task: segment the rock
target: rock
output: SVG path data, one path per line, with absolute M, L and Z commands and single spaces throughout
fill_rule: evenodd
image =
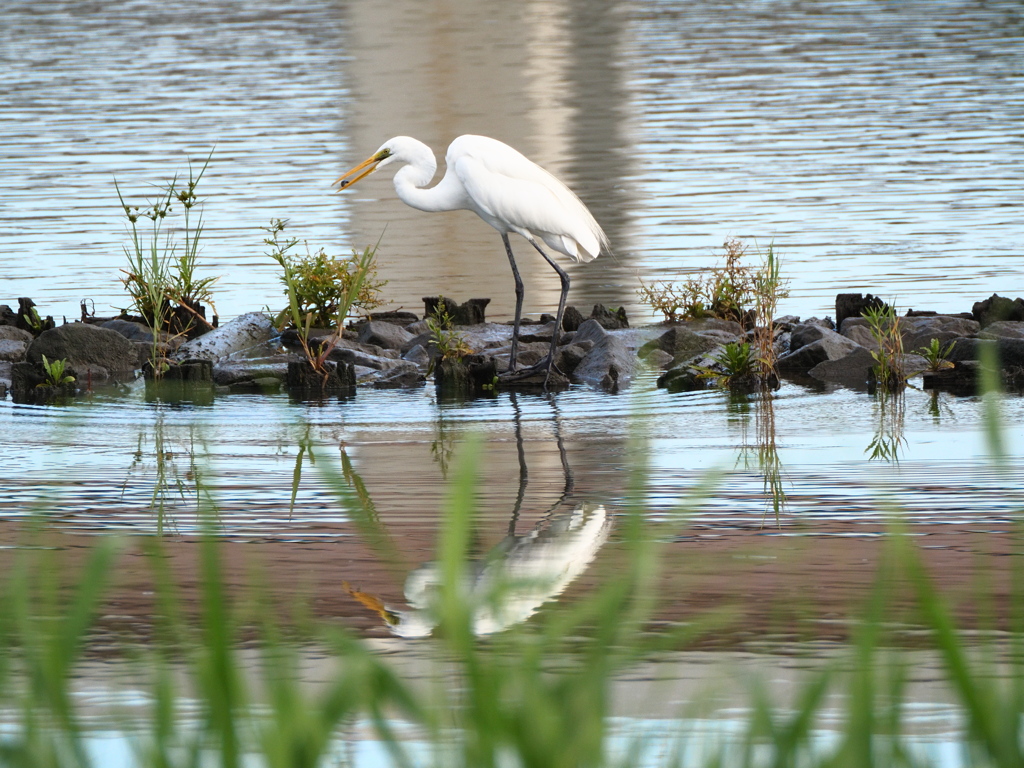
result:
M 859 293 L 854 294 L 838 294 L 836 298 L 836 310 L 835 327 L 841 331 L 845 320 L 850 317 L 859 318 L 865 309 L 872 308 L 883 308 L 887 306 L 880 298 L 872 296 L 869 292 L 866 297 Z
M 123 380 L 132 378 L 134 370 L 138 367 L 138 356 L 133 343 L 114 331 L 78 322 L 74 322 L 45 331 L 30 344 L 26 352 L 26 359 L 33 363 L 40 363 L 44 354 L 50 360 L 64 359 L 77 371 L 81 381 L 110 379 Z
M 707 379 L 700 377 L 698 370 L 684 363 L 673 367 L 660 376 L 657 380 L 658 388 L 664 388 L 673 393 L 693 391 L 705 389 L 709 386 Z
M 661 349 L 655 348 L 641 358 L 650 368 L 657 369 L 666 370 L 673 366 L 675 360 L 671 354 Z
M 956 316 L 940 315 L 899 317 L 898 320 L 904 348 L 908 353 L 929 347 L 932 339 L 937 339 L 943 348 L 954 339 L 971 336 L 977 333 L 981 327 L 976 321 Z M 844 320 L 841 334 L 870 349 L 877 349 L 878 346 L 871 333 L 869 323 L 863 318 L 850 318 Z
M 416 364 L 403 360 L 401 364 L 390 370 L 382 373 L 373 382 L 374 387 L 380 389 L 411 388 L 423 385 L 427 378 Z
M 977 334 L 978 338 L 988 339 L 1007 338 L 1024 339 L 1024 322 L 1002 320 L 1004 321 L 996 321 L 987 325 L 984 329 Z
M 595 304 L 590 318 L 595 320 L 604 328 L 610 330 L 625 328 L 629 327 L 628 321 L 624 307 L 619 308 L 613 312 L 601 304 Z
M 719 340 L 704 334 L 698 334 L 685 325 L 678 325 L 667 330 L 657 338 L 641 346 L 637 354 L 642 358 L 650 360 L 651 355 L 656 351 L 667 353 L 675 364 L 680 364 L 708 352 L 719 345 Z
M 9 326 L 14 327 L 17 323 L 17 314 L 11 308 L 9 305 L 3 304 L 0 307 L 0 326 Z
M 481 355 L 469 355 L 462 358 L 450 358 L 437 361 L 434 371 L 434 379 L 439 397 L 458 398 L 493 392 L 498 375 L 494 358 Z
M 378 321 L 387 323 L 405 328 L 410 325 L 419 321 L 419 317 L 415 313 L 399 310 L 378 312 L 369 313 L 365 321 Z M 362 322 L 352 325 L 357 331 Z
M 200 337 L 182 344 L 173 355 L 180 359 L 197 358 L 218 361 L 264 343 L 276 335 L 276 331 L 269 316 L 261 312 L 252 312 L 240 316 Z
M 403 354 L 402 358 L 419 366 L 425 367 L 430 364 L 431 356 L 425 348 L 420 344 L 416 344 Z
M 867 386 L 871 368 L 875 365 L 875 360 L 870 351 L 863 347 L 856 347 L 847 354 L 839 358 L 826 360 L 816 365 L 808 371 L 810 376 L 821 381 L 836 383 L 858 388 Z
M 564 345 L 558 348 L 556 354 L 556 367 L 563 373 L 567 375 L 572 375 L 582 361 L 593 347 L 593 342 L 587 341 Z
M 810 324 L 800 324 L 793 327 L 790 337 L 789 351 L 794 352 L 807 345 L 824 337 L 826 331 L 828 330 L 820 325 Z
M 443 301 L 446 311 L 452 323 L 457 326 L 482 324 L 486 322 L 485 317 L 485 309 L 492 299 L 486 298 L 470 299 L 460 305 L 448 297 L 436 296 L 434 297 L 423 297 L 425 312 L 425 317 L 436 316 L 438 304 Z
M 286 380 L 289 363 L 302 361 L 302 357 L 292 353 L 268 357 L 240 360 L 232 360 L 215 363 L 213 367 L 213 379 L 216 384 L 224 386 L 234 386 L 250 382 L 254 384 L 264 379 L 274 379 L 280 382 Z
M 371 321 L 362 325 L 358 334 L 358 341 L 363 344 L 369 344 L 386 349 L 399 350 L 415 336 L 400 326 L 385 322 L 377 321 Z
M 975 303 L 972 307 L 972 315 L 980 324 L 983 328 L 995 322 L 1002 321 L 1024 321 L 1024 299 L 1018 298 L 1012 300 L 994 293 L 991 297 L 980 302 Z
M 0 341 L 21 341 L 27 344 L 31 343 L 34 338 L 33 334 L 29 332 L 11 325 L 0 325 Z
M 401 365 L 406 361 L 400 360 L 394 350 L 385 350 L 368 345 L 362 345 L 358 346 L 345 344 L 338 344 L 327 356 L 328 360 L 379 370 L 390 370 Z M 388 352 L 392 355 L 376 354 L 366 351 L 367 347 L 381 353 Z
M 211 361 L 203 359 L 189 359 L 180 361 L 160 361 L 158 365 L 159 375 L 155 374 L 153 365 L 149 360 L 143 367 L 144 375 L 147 380 L 154 379 L 182 382 L 190 384 L 213 384 L 213 365 Z
M 955 340 L 947 359 L 954 363 L 972 360 L 979 360 L 981 355 L 981 346 L 985 344 L 995 344 L 1000 366 L 1003 370 L 1024 368 L 1024 339 L 1020 339 L 1000 337 L 994 340 L 989 340 L 973 338 L 963 338 Z
M 853 341 L 833 331 L 821 328 L 821 337 L 778 359 L 776 369 L 781 373 L 806 373 L 819 364 L 828 360 L 838 360 L 847 355 L 859 346 Z
M 582 314 L 575 306 L 570 305 L 565 308 L 563 315 L 562 328 L 566 331 L 576 331 L 579 327 L 586 319 Z
M 608 337 L 608 332 L 596 320 L 588 319 L 576 331 L 573 338 L 573 343 L 579 343 L 583 341 L 590 341 L 595 344 L 599 343 Z
M 17 362 L 24 360 L 28 346 L 28 343 L 22 340 L 18 340 L 4 339 L 0 338 L 0 361 Z
M 72 367 L 66 367 L 64 373 L 76 380 L 54 385 L 48 385 L 46 375 L 41 364 L 25 361 L 12 364 L 11 373 L 11 392 L 13 401 L 20 404 L 34 404 L 38 405 L 63 402 L 76 395 L 78 389 L 77 380 L 77 373 Z
M 573 340 L 573 344 L 580 344 L 585 341 L 593 341 L 594 345 L 574 370 L 573 377 L 578 381 L 608 389 L 625 384 L 634 374 L 638 364 L 635 348 L 631 348 L 625 336 L 605 331 L 602 327 L 603 337 L 594 340 L 591 333 L 585 330 L 590 324 L 599 325 L 597 320 L 591 318 L 581 326 Z
M 936 390 L 949 392 L 956 395 L 965 396 L 978 394 L 978 383 L 980 379 L 980 364 L 975 360 L 966 360 L 954 363 L 953 368 L 939 371 L 924 373 L 922 387 L 926 390 Z
M 353 365 L 328 361 L 325 365 L 325 372 L 316 371 L 306 359 L 288 363 L 286 383 L 290 391 L 302 398 L 313 398 L 329 396 L 354 396 L 356 391 L 356 373 Z
M 142 323 L 132 322 L 118 318 L 114 318 L 99 324 L 99 327 L 106 328 L 119 333 L 126 338 L 133 341 L 140 341 L 152 344 L 154 338 L 151 329 Z M 164 337 L 168 334 L 162 334 Z

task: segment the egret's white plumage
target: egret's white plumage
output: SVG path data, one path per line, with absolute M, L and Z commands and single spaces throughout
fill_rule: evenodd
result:
M 433 152 L 423 142 L 402 135 L 388 140 L 368 159 L 339 178 L 343 189 L 376 170 L 394 164 L 402 165 L 393 178 L 398 197 L 409 206 L 426 211 L 471 210 L 501 234 L 515 279 L 517 301 L 509 370 L 514 372 L 523 294 L 523 286 L 507 236 L 512 231 L 530 242 L 559 274 L 562 288 L 549 357 L 546 362 L 549 371 L 554 358 L 569 282 L 568 275 L 541 249 L 538 239 L 553 249 L 579 262 L 590 262 L 609 246 L 607 237 L 582 201 L 564 183 L 508 145 L 484 136 L 462 135 L 451 143 L 446 154 L 447 172 L 434 187 L 427 187 L 435 175 L 437 165 Z

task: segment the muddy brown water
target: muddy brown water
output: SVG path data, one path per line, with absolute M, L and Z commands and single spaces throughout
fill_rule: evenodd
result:
M 101 315 L 127 303 L 118 283 L 125 235 L 112 180 L 135 202 L 216 146 L 199 194 L 205 199 L 203 273 L 221 275 L 215 296 L 222 319 L 283 301 L 274 263 L 263 255 L 261 225 L 287 217 L 294 235 L 339 253 L 381 240 L 380 269 L 390 306 L 419 311 L 423 294 L 490 297 L 489 318 L 503 320 L 512 312 L 512 283 L 496 234 L 468 213 L 425 214 L 405 208 L 382 173 L 339 195 L 329 183 L 394 134 L 416 135 L 439 152 L 459 133 L 486 133 L 514 145 L 571 183 L 605 226 L 616 252 L 572 271 L 571 304 L 626 305 L 636 322 L 654 319 L 636 300 L 637 276 L 661 280 L 714 265 L 722 241 L 734 236 L 781 253 L 792 292 L 779 313 L 827 315 L 838 292 L 869 291 L 919 309 L 959 312 L 992 293 L 1021 295 L 1024 231 L 1024 21 L 1017 2 L 665 2 L 389 3 L 304 0 L 190 5 L 6 2 L 0 33 L 0 220 L 4 228 L 0 304 L 31 295 L 47 315 L 76 317 L 83 298 Z M 602 505 L 613 519 L 626 505 L 627 476 L 645 457 L 645 514 L 661 519 L 712 472 L 719 479 L 671 544 L 661 619 L 679 621 L 727 601 L 739 606 L 736 628 L 682 659 L 678 682 L 747 662 L 763 667 L 847 637 L 841 619 L 871 584 L 889 512 L 900 517 L 967 622 L 974 619 L 970 593 L 988 570 L 997 596 L 1003 596 L 1012 522 L 1022 505 L 1022 400 L 1011 396 L 1001 403 L 1006 465 L 997 470 L 988 454 L 981 401 L 909 390 L 898 410 L 854 390 L 817 391 L 786 383 L 773 404 L 774 440 L 786 502 L 778 517 L 765 495 L 758 404 L 719 393 L 668 395 L 644 378 L 616 397 L 577 387 L 550 400 L 531 397 L 440 404 L 429 389 L 404 393 L 361 391 L 354 401 L 301 406 L 282 395 L 217 397 L 209 407 L 147 402 L 141 389 L 96 394 L 66 408 L 31 408 L 0 401 L 0 561 L 13 557 L 33 511 L 46 511 L 51 543 L 81 557 L 99 535 L 165 532 L 180 575 L 194 574 L 197 479 L 209 483 L 219 508 L 235 584 L 252 561 L 273 569 L 279 599 L 308 588 L 318 615 L 356 627 L 399 662 L 418 659 L 423 645 L 396 638 L 340 585 L 347 580 L 399 607 L 407 602 L 404 577 L 432 560 L 449 467 L 471 434 L 482 434 L 478 553 L 549 524 L 551 515 L 579 504 Z M 399 549 L 404 567 L 392 573 L 368 549 L 318 470 L 305 462 L 294 506 L 290 504 L 296 455 L 308 439 L 320 463 L 337 461 L 343 445 Z M 152 621 L 142 562 L 131 547 L 105 626 L 146 636 Z M 529 314 L 552 310 L 558 286 L 519 242 Z M 621 546 L 615 530 L 559 600 L 573 600 L 613 571 Z M 646 689 L 635 681 L 618 692 L 624 715 L 663 716 L 689 694 L 673 694 L 656 713 L 643 709 Z M 869 458 L 878 439 L 896 449 L 898 464 Z M 917 705 L 947 701 L 925 689 Z

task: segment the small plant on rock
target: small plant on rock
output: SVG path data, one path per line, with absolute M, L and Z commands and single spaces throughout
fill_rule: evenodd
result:
M 211 289 L 218 277 L 197 278 L 195 272 L 203 226 L 201 211 L 194 214 L 193 209 L 202 204 L 195 192 L 210 162 L 212 151 L 196 173 L 190 160 L 188 181 L 179 186 L 177 175 L 168 181 L 161 194 L 140 208 L 126 202 L 116 181 L 115 190 L 127 221 L 130 244 L 124 248 L 128 263 L 123 282 L 132 302 L 132 307 L 154 331 L 155 340 L 161 330 L 174 334 L 188 333 L 200 326 L 213 327 L 202 314 L 201 302 L 213 306 Z M 178 244 L 164 228 L 176 204 L 184 210 L 182 233 L 185 248 L 179 250 Z M 140 219 L 150 219 L 149 233 L 140 230 Z
M 271 257 L 284 267 L 287 261 L 286 274 L 281 276 L 290 305 L 279 316 L 279 321 L 290 316 L 293 301 L 302 317 L 309 316 L 312 327 L 329 328 L 333 326 L 341 308 L 347 301 L 351 307 L 370 311 L 383 304 L 379 294 L 388 281 L 378 280 L 375 260 L 371 259 L 367 272 L 363 276 L 359 274 L 362 255 L 355 252 L 350 257 L 344 258 L 330 255 L 322 248 L 313 251 L 307 250 L 305 257 L 290 253 L 300 241 L 296 238 L 279 239 L 288 220 L 274 219 L 269 228 L 263 228 L 270 236 L 263 241 L 272 248 Z M 358 276 L 358 286 L 353 290 Z M 376 255 L 375 245 L 371 252 Z
M 59 386 L 74 382 L 75 378 L 67 373 L 67 359 L 58 359 L 50 362 L 45 355 L 42 355 L 42 365 L 45 376 L 45 380 L 36 386 L 42 387 L 47 386 Z
M 472 353 L 472 349 L 466 341 L 464 336 L 454 329 L 452 319 L 443 296 L 439 296 L 435 313 L 426 317 L 426 324 L 433 337 L 429 343 L 437 348 L 441 361 L 460 359 Z
M 731 342 L 722 346 L 721 350 L 714 358 L 715 367 L 698 367 L 698 377 L 711 380 L 720 386 L 727 387 L 742 380 L 750 381 L 756 376 L 758 369 L 758 364 L 750 343 L 746 342 Z
M 755 294 L 755 272 L 742 262 L 748 248 L 739 239 L 731 238 L 724 242 L 725 258 L 724 265 L 711 270 L 708 275 L 689 278 L 680 283 L 658 281 L 648 285 L 642 281 L 638 294 L 642 301 L 661 313 L 667 322 L 712 317 L 743 322 L 747 313 L 747 306 Z
M 309 274 L 303 272 L 303 261 L 292 258 L 288 252 L 299 242 L 297 238 L 281 239 L 288 220 L 273 219 L 268 227 L 262 228 L 268 235 L 263 242 L 272 249 L 266 254 L 283 268 L 282 280 L 290 303 L 279 317 L 279 322 L 291 322 L 296 330 L 305 356 L 316 373 L 328 374 L 326 359 L 342 337 L 345 321 L 353 307 L 371 308 L 380 304 L 376 297 L 383 282 L 371 283 L 368 294 L 365 288 L 367 279 L 374 274 L 377 245 L 365 248 L 361 254 L 355 253 L 347 262 L 344 272 L 347 277 L 330 304 L 332 312 L 325 325 L 334 328 L 333 334 L 314 349 L 310 341 L 310 334 L 321 307 L 316 310 L 310 308 L 308 295 L 301 294 Z
M 905 386 L 908 376 L 904 366 L 904 349 L 900 323 L 894 307 L 888 304 L 880 307 L 867 307 L 862 314 L 876 343 L 878 348 L 870 353 L 876 362 L 872 369 L 878 387 L 884 392 L 897 392 Z
M 947 358 L 950 356 L 955 345 L 954 341 L 943 347 L 938 339 L 932 338 L 928 347 L 919 348 L 916 353 L 925 359 L 927 366 L 926 370 L 930 372 L 936 372 L 947 369 L 951 369 L 955 365 Z

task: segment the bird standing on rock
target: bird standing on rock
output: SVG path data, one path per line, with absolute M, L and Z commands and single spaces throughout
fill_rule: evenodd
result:
M 608 239 L 586 206 L 566 185 L 513 148 L 495 139 L 474 135 L 463 135 L 451 142 L 446 155 L 447 170 L 439 183 L 427 188 L 437 169 L 435 156 L 427 145 L 411 137 L 399 136 L 386 142 L 369 158 L 344 174 L 336 182 L 344 190 L 376 170 L 391 164 L 401 165 L 394 178 L 394 187 L 400 199 L 409 206 L 424 211 L 470 210 L 500 232 L 515 280 L 516 306 L 509 367 L 505 377 L 523 377 L 545 370 L 545 387 L 555 358 L 570 280 L 568 274 L 540 247 L 539 238 L 552 249 L 580 262 L 590 262 L 609 246 Z M 561 281 L 560 299 L 549 354 L 534 366 L 517 373 L 517 353 L 524 288 L 508 237 L 510 231 L 523 236 L 555 270 Z

